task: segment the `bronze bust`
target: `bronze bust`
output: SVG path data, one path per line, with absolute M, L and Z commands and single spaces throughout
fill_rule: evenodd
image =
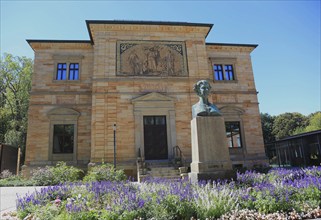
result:
M 198 116 L 221 116 L 221 114 L 217 107 L 213 104 L 208 101 L 208 97 L 210 93 L 211 87 L 210 83 L 206 80 L 200 80 L 195 84 L 193 89 L 199 97 L 199 102 L 193 105 L 192 108 L 192 117 L 194 118 Z

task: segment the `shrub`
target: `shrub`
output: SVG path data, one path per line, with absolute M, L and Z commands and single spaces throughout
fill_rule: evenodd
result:
M 39 167 L 36 169 L 32 171 L 32 175 L 31 179 L 35 182 L 36 185 L 42 186 L 49 185 L 53 184 L 53 175 L 49 166 L 48 166 L 41 168 Z
M 56 185 L 60 183 L 69 182 L 73 182 L 79 180 L 83 171 L 79 169 L 72 166 L 67 166 L 65 162 L 58 162 L 56 166 L 54 167 L 47 166 L 42 168 L 37 168 L 37 169 L 33 171 L 31 179 L 35 182 L 36 185 L 42 185 L 40 186 L 51 185 Z
M 85 183 L 86 182 L 99 181 L 122 181 L 127 179 L 127 178 L 123 170 L 117 170 L 110 164 L 104 164 L 103 162 L 103 164 L 90 167 L 87 174 L 84 178 Z
M 8 170 L 3 170 L 0 175 L 0 179 L 5 179 L 13 176 L 13 174 Z
M 20 176 L 13 175 L 13 176 L 4 179 L 0 179 L 0 187 L 13 186 L 31 186 L 35 185 L 34 181 L 25 179 Z
M 23 178 L 19 175 L 14 175 L 8 170 L 4 170 L 0 175 L 0 187 L 9 186 L 30 186 L 34 185 L 34 182 L 31 180 L 27 180 Z
M 56 183 L 67 182 L 73 182 L 79 180 L 83 172 L 83 171 L 75 167 L 71 166 L 67 166 L 65 162 L 58 162 L 56 166 L 51 168 L 52 174 L 53 172 L 54 179 Z

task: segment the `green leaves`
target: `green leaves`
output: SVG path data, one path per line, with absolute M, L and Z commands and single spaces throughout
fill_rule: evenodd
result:
M 5 53 L 1 58 L 0 65 L 0 122 L 0 142 L 2 142 L 16 146 L 20 146 L 24 149 L 26 139 L 27 125 L 27 115 L 29 103 L 29 93 L 31 89 L 31 82 L 33 63 L 32 59 L 24 57 L 20 57 Z
M 276 139 L 281 139 L 285 137 L 290 136 L 294 134 L 295 130 L 301 127 L 305 127 L 307 122 L 307 117 L 299 113 L 285 113 L 277 116 L 274 122 L 273 129 L 272 133 L 275 135 Z
M 316 112 L 307 116 L 305 116 L 299 113 L 293 112 L 295 113 L 291 113 L 287 112 L 289 113 L 284 113 L 276 116 L 272 116 L 267 113 L 261 113 L 261 119 L 264 141 L 264 143 L 268 143 L 290 136 L 298 134 L 317 130 L 321 129 L 321 112 Z

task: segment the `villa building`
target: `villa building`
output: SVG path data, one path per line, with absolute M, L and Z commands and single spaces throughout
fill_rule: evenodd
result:
M 254 79 L 250 54 L 258 45 L 241 44 L 207 43 L 206 38 L 212 28 L 213 24 L 176 22 L 118 21 L 104 21 L 90 20 L 86 22 L 90 40 L 26 40 L 35 52 L 32 88 L 30 97 L 29 118 L 25 164 L 28 169 L 43 165 L 51 165 L 58 161 L 65 161 L 76 166 L 86 166 L 90 162 L 103 162 L 113 163 L 115 155 L 117 167 L 124 168 L 129 175 L 136 176 L 136 161 L 138 156 L 144 157 L 146 161 L 170 161 L 176 156 L 174 147 L 178 145 L 186 162 L 191 162 L 191 132 L 192 106 L 199 100 L 192 87 L 198 80 L 207 79 L 211 84 L 213 90 L 209 100 L 216 105 L 224 117 L 226 128 L 226 146 L 220 146 L 229 148 L 232 164 L 237 167 L 252 167 L 266 163 L 257 95 Z

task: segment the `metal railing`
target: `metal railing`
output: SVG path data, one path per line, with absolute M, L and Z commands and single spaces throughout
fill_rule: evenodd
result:
M 174 163 L 175 166 L 184 166 L 185 160 L 185 158 L 182 152 L 182 151 L 178 145 L 177 145 L 173 147 L 173 151 Z M 178 161 L 181 164 L 177 164 Z
M 137 174 L 140 175 L 145 175 L 145 168 L 146 168 L 144 164 L 144 159 L 141 154 L 141 150 L 139 147 L 138 151 L 137 166 Z

